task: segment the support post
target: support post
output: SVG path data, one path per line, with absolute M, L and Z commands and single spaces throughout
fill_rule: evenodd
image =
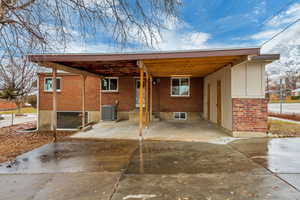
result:
M 141 67 L 140 69 L 140 80 L 139 101 L 139 134 L 142 138 L 143 134 L 143 85 L 144 75 L 144 71 Z
M 86 123 L 85 118 L 85 90 L 86 86 L 85 88 L 86 79 L 86 75 L 81 75 L 82 79 L 82 128 L 84 128 Z
M 57 72 L 56 67 L 53 67 L 52 70 L 52 98 L 53 104 L 52 121 L 52 129 L 54 133 L 54 141 L 58 140 L 57 139 L 57 135 L 56 131 L 57 127 L 57 89 L 56 91 L 57 85 Z
M 150 78 L 150 122 L 152 122 L 152 118 L 153 118 L 152 114 L 153 110 L 153 84 L 152 86 L 153 79 L 151 75 Z
M 149 75 L 147 71 L 146 73 L 146 80 L 145 78 L 146 85 L 145 96 L 146 94 L 145 98 L 146 96 L 145 101 L 146 101 L 145 104 L 145 123 L 148 128 L 149 118 Z

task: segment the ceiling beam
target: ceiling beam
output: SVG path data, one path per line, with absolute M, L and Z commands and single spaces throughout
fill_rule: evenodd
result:
M 67 72 L 77 74 L 88 76 L 90 76 L 99 78 L 103 77 L 101 75 L 93 73 L 83 70 L 72 67 L 71 67 L 64 65 L 52 62 L 39 62 L 38 64 L 45 67 L 50 68 L 57 68 L 55 69 L 65 71 Z

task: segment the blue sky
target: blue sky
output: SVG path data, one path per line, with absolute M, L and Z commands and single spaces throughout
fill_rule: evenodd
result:
M 167 29 L 162 30 L 162 36 L 152 50 L 176 50 L 199 49 L 215 48 L 244 47 L 258 46 L 270 38 L 291 23 L 300 17 L 300 0 L 208 0 L 181 0 L 183 5 L 180 10 L 179 19 L 166 23 Z M 81 41 L 79 37 L 70 43 L 64 52 L 101 52 L 120 51 L 120 48 L 115 46 L 109 34 L 104 32 L 96 38 L 86 41 Z M 290 43 L 300 45 L 300 22 L 264 46 L 263 50 L 267 52 L 276 52 L 278 45 Z M 125 51 L 133 51 L 150 50 L 137 43 L 134 48 L 125 49 Z
M 269 19 L 276 14 L 284 13 L 293 6 L 297 5 L 300 1 L 282 0 L 270 0 L 266 1 L 262 0 L 214 0 L 206 1 L 202 3 L 198 0 L 186 0 L 184 5 L 183 14 L 183 20 L 188 23 L 197 31 L 208 33 L 211 37 L 207 42 L 210 44 L 216 44 L 233 45 L 239 46 L 243 44 L 248 45 L 257 45 L 262 42 L 259 37 L 257 39 L 250 37 L 269 28 L 267 24 L 268 20 Z M 283 12 L 278 13 L 279 11 Z

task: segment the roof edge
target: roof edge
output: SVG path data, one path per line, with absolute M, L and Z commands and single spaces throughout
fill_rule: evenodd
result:
M 176 51 L 164 51 L 144 53 L 122 53 L 114 54 L 110 53 L 104 54 L 91 54 L 93 53 L 87 54 L 30 54 L 27 56 L 30 61 L 35 62 L 65 62 L 88 61 L 107 61 L 136 60 L 159 59 L 165 59 L 188 58 L 193 58 L 208 57 L 231 56 L 254 55 L 260 55 L 260 48 L 239 48 L 235 49 L 223 49 L 207 50 L 209 49 L 204 50 Z

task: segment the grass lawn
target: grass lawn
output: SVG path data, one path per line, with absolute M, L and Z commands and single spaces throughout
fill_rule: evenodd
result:
M 281 136 L 300 136 L 300 124 L 296 124 L 294 123 L 277 120 L 269 120 L 268 123 L 269 127 L 269 131 L 273 134 Z
M 36 113 L 37 111 L 35 108 L 31 107 L 27 107 L 25 108 L 21 108 L 21 112 L 22 114 L 27 113 Z M 11 110 L 7 111 L 0 111 L 0 114 L 9 114 L 14 113 L 14 114 L 18 113 L 18 110 Z

